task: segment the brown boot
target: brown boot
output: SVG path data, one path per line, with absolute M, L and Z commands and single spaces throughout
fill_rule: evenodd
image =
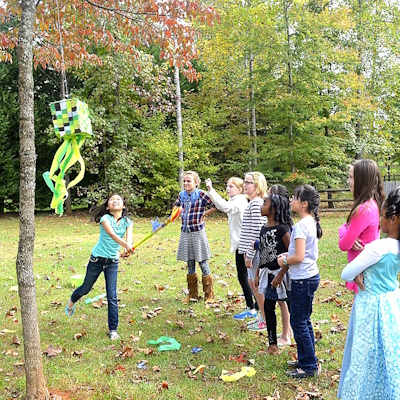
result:
M 187 299 L 185 300 L 188 302 L 192 299 L 198 300 L 198 279 L 197 274 L 187 274 L 187 279 L 189 294 Z
M 210 275 L 206 276 L 203 276 L 202 279 L 203 288 L 204 294 L 204 298 L 205 302 L 214 302 L 214 296 L 213 283 L 212 276 Z

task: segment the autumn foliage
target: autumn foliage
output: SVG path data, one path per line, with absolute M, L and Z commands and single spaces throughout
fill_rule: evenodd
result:
M 46 68 L 50 66 L 59 71 L 65 69 L 82 67 L 85 62 L 101 64 L 101 59 L 96 51 L 99 47 L 109 51 L 121 52 L 136 57 L 139 49 L 155 44 L 159 46 L 161 58 L 168 59 L 173 65 L 174 59 L 190 79 L 197 79 L 197 74 L 190 61 L 197 57 L 195 21 L 211 24 L 219 17 L 213 8 L 195 1 L 170 0 L 159 2 L 152 0 L 137 1 L 129 0 L 122 2 L 115 0 L 44 0 L 38 2 L 34 38 L 34 65 Z M 16 47 L 21 10 L 17 0 L 7 0 L 0 8 L 0 18 L 2 25 L 0 36 L 0 61 L 12 61 L 10 50 Z

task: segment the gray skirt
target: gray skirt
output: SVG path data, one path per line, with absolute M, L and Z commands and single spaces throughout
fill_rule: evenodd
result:
M 203 230 L 192 232 L 181 232 L 177 254 L 177 260 L 186 261 L 193 260 L 199 262 L 210 259 L 211 257 L 211 253 L 205 229 L 201 229 Z

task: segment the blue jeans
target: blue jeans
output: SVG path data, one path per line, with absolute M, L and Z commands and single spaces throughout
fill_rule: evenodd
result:
M 299 367 L 306 372 L 314 371 L 318 369 L 318 360 L 315 354 L 315 348 L 314 333 L 310 317 L 312 313 L 312 305 L 314 294 L 318 287 L 320 279 L 319 273 L 313 277 L 302 280 L 291 280 L 290 313 L 290 321 L 297 347 Z
M 204 260 L 199 262 L 199 265 L 202 271 L 202 275 L 205 276 L 207 276 L 211 274 L 208 264 L 208 260 Z M 194 260 L 191 260 L 187 261 L 188 270 L 188 274 L 195 274 L 196 272 L 195 262 Z
M 101 273 L 104 272 L 106 287 L 106 291 L 108 303 L 108 325 L 110 331 L 118 329 L 118 315 L 117 292 L 117 283 L 118 259 L 111 259 L 99 257 L 95 257 L 91 255 L 87 266 L 86 273 L 83 284 L 74 291 L 71 296 L 71 301 L 75 303 L 84 295 L 88 294 Z

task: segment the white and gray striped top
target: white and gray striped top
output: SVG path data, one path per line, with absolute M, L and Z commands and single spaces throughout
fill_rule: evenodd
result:
M 241 254 L 245 254 L 248 258 L 253 259 L 255 255 L 255 251 L 253 248 L 253 243 L 259 239 L 261 227 L 266 223 L 267 219 L 261 215 L 261 208 L 263 204 L 264 200 L 259 197 L 254 198 L 256 199 L 251 200 L 244 212 L 240 235 L 238 252 Z

